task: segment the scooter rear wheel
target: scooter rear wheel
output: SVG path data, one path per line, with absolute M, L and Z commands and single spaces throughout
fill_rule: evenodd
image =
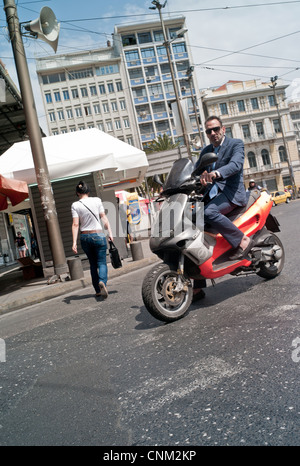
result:
M 261 277 L 268 279 L 274 278 L 279 275 L 282 270 L 284 266 L 285 258 L 285 254 L 283 245 L 279 238 L 274 234 L 270 232 L 270 237 L 275 246 L 273 246 L 274 252 L 274 256 L 267 262 L 261 263 L 259 272 L 256 273 Z M 278 249 L 276 254 L 276 252 L 274 248 Z
M 181 291 L 176 291 L 178 273 L 170 268 L 167 264 L 161 263 L 154 266 L 147 274 L 144 279 L 142 287 L 142 296 L 145 306 L 152 316 L 161 321 L 168 322 L 172 322 L 181 318 L 187 313 L 192 301 L 193 293 L 191 284 L 187 278 L 186 280 L 187 284 Z

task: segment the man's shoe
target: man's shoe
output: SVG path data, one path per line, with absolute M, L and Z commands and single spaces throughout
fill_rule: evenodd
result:
M 233 249 L 232 253 L 229 257 L 228 259 L 231 261 L 241 260 L 245 258 L 254 245 L 254 243 L 252 239 L 250 239 L 250 241 L 248 245 L 244 250 L 239 246 L 237 248 Z
M 194 303 L 204 298 L 205 298 L 205 293 L 202 288 L 198 292 L 193 294 L 192 304 L 193 303 Z
M 100 292 L 101 293 L 97 294 L 98 297 L 99 295 L 105 297 L 103 298 L 107 298 L 108 297 L 108 293 L 107 289 L 105 285 L 102 281 L 99 282 Z

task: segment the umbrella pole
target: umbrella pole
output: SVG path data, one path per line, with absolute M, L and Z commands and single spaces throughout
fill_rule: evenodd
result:
M 15 62 L 23 103 L 27 130 L 29 137 L 39 191 L 45 220 L 47 228 L 49 242 L 52 254 L 55 275 L 48 280 L 48 284 L 59 280 L 62 281 L 62 275 L 68 273 L 68 267 L 65 255 L 57 214 L 54 197 L 52 191 L 48 169 L 41 135 L 28 68 L 24 47 L 22 39 L 16 5 L 14 0 L 3 0 L 6 16 Z

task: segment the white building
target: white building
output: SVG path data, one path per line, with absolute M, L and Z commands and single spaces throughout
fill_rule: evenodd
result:
M 290 113 L 293 123 L 297 141 L 299 155 L 300 153 L 300 101 L 290 101 L 288 104 Z
M 94 50 L 40 58 L 36 59 L 37 72 L 47 119 L 49 134 L 53 135 L 91 128 L 97 128 L 134 146 L 140 147 L 134 113 L 124 68 L 121 62 L 121 56 L 116 56 L 113 48 L 108 41 L 108 47 Z
M 202 98 L 206 116 L 215 115 L 220 117 L 226 129 L 226 133 L 229 137 L 240 138 L 245 142 L 245 154 L 244 177 L 246 187 L 252 177 L 257 183 L 271 191 L 281 189 L 285 186 L 291 184 L 288 159 L 293 170 L 296 185 L 300 185 L 300 163 L 293 123 L 290 115 L 285 93 L 286 86 L 279 81 L 276 90 L 276 102 L 274 96 L 274 90 L 270 88 L 270 84 L 259 80 L 251 80 L 247 81 L 230 81 L 218 88 L 203 91 Z M 285 141 L 288 152 L 286 155 Z M 277 100 L 278 112 L 276 105 Z
M 174 116 L 171 111 L 170 104 L 175 101 L 175 94 L 171 72 L 161 21 L 153 21 L 145 23 L 116 26 L 114 33 L 114 46 L 125 64 L 138 124 L 140 139 L 144 147 L 159 135 L 166 134 L 170 136 L 173 141 L 179 140 L 183 141 L 182 135 L 178 131 L 178 127 L 175 127 Z M 186 28 L 185 17 L 179 17 L 171 19 L 165 19 L 164 24 L 168 43 L 171 50 L 171 56 L 178 93 L 181 100 L 185 119 L 186 131 L 192 139 L 200 131 L 199 121 L 201 109 L 197 108 L 197 103 L 201 100 L 195 76 L 188 80 L 187 72 L 193 63 L 187 33 L 181 35 L 177 32 Z

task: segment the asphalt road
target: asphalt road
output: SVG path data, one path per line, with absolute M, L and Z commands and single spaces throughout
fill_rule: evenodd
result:
M 143 306 L 141 295 L 141 285 L 148 268 L 111 280 L 109 284 L 109 298 L 102 302 L 96 301 L 90 288 L 4 315 L 0 317 L 0 361 L 1 378 L 0 385 L 0 445 L 160 445 L 164 446 L 263 445 L 299 445 L 300 295 L 299 282 L 300 200 L 271 209 L 281 223 L 282 232 L 278 234 L 285 246 L 286 264 L 280 276 L 269 282 L 255 275 L 244 277 L 224 277 L 213 287 L 209 284 L 204 302 L 193 305 L 185 319 L 166 325 L 151 317 Z

